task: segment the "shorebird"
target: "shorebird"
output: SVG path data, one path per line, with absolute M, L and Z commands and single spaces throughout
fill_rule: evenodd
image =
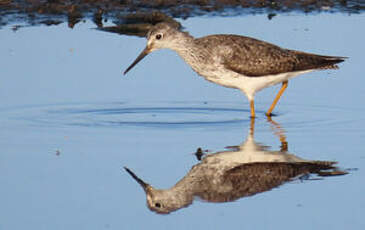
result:
M 306 160 L 296 156 L 288 152 L 288 147 L 285 136 L 281 130 L 275 131 L 278 127 L 273 127 L 275 132 L 279 135 L 281 143 L 281 149 L 275 151 L 269 150 L 267 146 L 255 142 L 253 135 L 253 121 L 250 132 L 246 140 L 239 146 L 232 146 L 228 148 L 230 150 L 205 155 L 199 163 L 193 166 L 189 172 L 179 181 L 175 185 L 168 189 L 157 189 L 144 181 L 128 168 L 124 167 L 126 171 L 139 183 L 146 193 L 147 203 L 150 210 L 162 214 L 167 214 L 190 205 L 196 197 L 209 202 L 230 202 L 245 197 L 268 191 L 283 184 L 299 178 L 305 179 L 311 174 L 316 174 L 320 176 L 328 176 L 343 175 L 347 173 L 338 169 L 333 165 L 337 162 L 327 161 L 320 161 Z
M 266 114 L 270 116 L 278 101 L 288 85 L 288 80 L 300 74 L 320 69 L 334 69 L 338 68 L 336 64 L 344 61 L 345 57 L 329 56 L 325 56 L 282 48 L 272 44 L 252 38 L 238 35 L 227 35 L 221 34 L 205 36 L 200 38 L 194 38 L 186 32 L 182 32 L 174 27 L 167 23 L 160 23 L 152 27 L 147 34 L 147 46 L 129 67 L 125 70 L 124 75 L 130 70 L 149 53 L 156 50 L 167 48 L 176 51 L 191 67 L 196 72 L 207 80 L 226 87 L 238 89 L 242 91 L 247 97 L 250 103 L 250 107 L 251 117 L 255 117 L 254 100 L 255 93 L 267 87 L 277 84 L 282 83 L 282 86 Z

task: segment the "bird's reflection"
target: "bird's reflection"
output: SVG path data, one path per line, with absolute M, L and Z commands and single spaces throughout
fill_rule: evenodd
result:
M 167 15 L 160 12 L 145 13 L 139 12 L 138 13 L 128 14 L 120 18 L 120 20 L 116 22 L 116 25 L 110 26 L 101 26 L 98 25 L 98 29 L 102 31 L 116 33 L 124 35 L 143 37 L 145 37 L 150 29 L 156 24 L 159 23 L 164 22 L 168 23 L 178 29 L 181 29 L 181 24 L 173 18 Z
M 285 183 L 300 178 L 307 178 L 308 175 L 315 174 L 319 176 L 343 175 L 347 173 L 340 170 L 333 165 L 337 162 L 327 161 L 305 160 L 288 152 L 288 146 L 284 132 L 280 125 L 269 119 L 268 121 L 275 134 L 280 138 L 281 146 L 280 150 L 272 151 L 267 147 L 254 141 L 254 120 L 251 120 L 251 124 L 249 134 L 245 141 L 239 146 L 229 147 L 229 151 L 226 151 L 203 155 L 200 162 L 192 167 L 192 169 L 179 181 L 172 187 L 168 189 L 156 189 L 138 177 L 129 169 L 125 168 L 128 173 L 141 185 L 145 192 L 147 197 L 147 205 L 151 210 L 161 214 L 166 214 L 187 206 L 193 202 L 194 197 L 198 197 L 203 200 L 210 202 L 228 202 L 236 200 L 243 197 L 250 196 L 263 192 L 268 191 Z M 204 153 L 201 149 L 196 152 Z

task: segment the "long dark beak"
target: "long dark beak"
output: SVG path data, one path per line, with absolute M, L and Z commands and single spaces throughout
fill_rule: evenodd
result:
M 124 168 L 139 184 L 140 184 L 145 191 L 147 191 L 150 186 L 150 185 L 146 183 L 141 179 L 134 174 L 129 168 L 125 167 Z
M 147 47 L 146 47 L 135 60 L 124 72 L 124 75 L 130 70 L 140 61 L 147 55 L 152 51 Z

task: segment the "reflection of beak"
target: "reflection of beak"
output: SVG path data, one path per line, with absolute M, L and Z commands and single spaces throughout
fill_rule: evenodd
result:
M 130 66 L 124 71 L 124 75 L 131 69 L 140 61 L 147 55 L 151 52 L 151 51 L 148 46 L 140 53 L 140 54 Z M 127 168 L 126 170 L 128 171 Z
M 123 168 L 139 183 L 146 192 L 148 191 L 148 190 L 151 186 L 143 181 L 143 180 L 136 176 L 129 168 L 125 167 Z

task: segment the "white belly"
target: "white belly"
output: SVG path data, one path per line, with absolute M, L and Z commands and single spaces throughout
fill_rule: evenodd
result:
M 305 73 L 312 71 L 313 70 L 306 70 L 304 71 L 300 71 L 288 73 L 279 74 L 275 75 L 268 75 L 260 77 L 249 77 L 235 73 L 231 72 L 225 72 L 220 75 L 215 72 L 213 77 L 206 77 L 207 80 L 226 87 L 235 88 L 240 89 L 251 101 L 254 97 L 255 93 L 265 88 L 285 81 L 300 74 Z

